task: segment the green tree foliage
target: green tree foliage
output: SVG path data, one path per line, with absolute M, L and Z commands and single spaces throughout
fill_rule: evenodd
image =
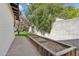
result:
M 79 9 L 77 9 L 73 7 L 72 7 L 68 6 L 70 7 L 65 7 L 65 8 L 60 15 L 60 17 L 64 18 L 65 19 L 71 19 L 77 17 L 79 17 Z
M 55 18 L 58 17 L 68 19 L 76 17 L 78 17 L 79 15 L 76 14 L 79 13 L 79 10 L 77 9 L 72 8 L 74 7 L 65 7 L 64 4 L 58 4 L 54 3 L 52 4 L 31 4 L 28 6 L 28 10 L 25 12 L 27 12 L 26 15 L 29 20 L 32 24 L 33 27 L 37 27 L 35 28 L 42 33 L 47 33 L 45 32 L 50 33 L 51 27 L 55 21 Z

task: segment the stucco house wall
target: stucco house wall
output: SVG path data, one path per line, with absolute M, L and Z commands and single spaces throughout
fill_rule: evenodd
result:
M 14 29 L 13 31 L 14 27 L 13 29 L 14 22 L 14 18 L 10 5 L 5 3 L 3 4 L 0 3 L 0 57 L 2 54 L 2 56 L 6 55 L 7 52 L 11 44 L 15 37 L 14 34 Z

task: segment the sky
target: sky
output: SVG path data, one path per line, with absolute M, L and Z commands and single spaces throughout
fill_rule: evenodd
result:
M 25 16 L 25 12 L 24 11 L 28 8 L 26 7 L 30 4 L 28 3 L 19 3 L 19 8 L 22 13 L 23 16 Z M 79 8 L 79 3 L 66 3 L 66 5 L 76 7 L 74 8 Z
M 79 8 L 79 3 L 74 4 L 75 7 L 78 8 Z
M 25 11 L 27 7 L 27 4 L 23 3 L 20 3 L 19 5 L 19 9 L 21 12 L 24 17 L 25 15 Z
M 67 3 L 67 5 L 74 6 L 72 7 L 79 8 L 79 3 Z

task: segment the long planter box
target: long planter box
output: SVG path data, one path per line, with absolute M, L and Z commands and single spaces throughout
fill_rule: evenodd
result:
M 39 52 L 42 54 L 40 55 L 49 56 L 76 56 L 76 47 L 74 47 L 70 45 L 59 42 L 56 41 L 51 39 L 40 36 L 39 36 L 35 34 L 31 34 L 33 35 L 28 36 L 34 44 Z

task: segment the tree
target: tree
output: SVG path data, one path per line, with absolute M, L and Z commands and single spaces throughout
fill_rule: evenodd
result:
M 60 15 L 61 18 L 67 19 L 71 19 L 77 17 L 79 17 L 79 9 L 78 8 L 74 8 L 74 7 L 69 6 L 65 8 Z
M 63 4 L 30 4 L 29 8 L 28 6 L 27 14 L 27 18 L 31 21 L 32 25 L 36 27 L 36 29 L 42 33 L 47 33 L 45 32 L 50 33 L 51 28 L 52 24 L 52 22 L 56 21 L 55 20 L 55 18 L 60 12 L 61 14 L 61 12 L 63 8 Z
M 37 30 L 38 32 L 39 30 L 42 34 L 46 33 L 50 33 L 51 29 L 51 27 L 55 21 L 55 18 L 58 17 L 64 18 L 67 19 L 73 18 L 79 16 L 77 14 L 79 10 L 69 6 L 70 7 L 67 7 L 63 4 L 58 4 L 54 3 L 52 4 L 30 4 L 28 7 L 27 11 L 25 12 L 27 12 L 26 15 L 26 16 L 32 24 L 33 28 L 35 27 Z

